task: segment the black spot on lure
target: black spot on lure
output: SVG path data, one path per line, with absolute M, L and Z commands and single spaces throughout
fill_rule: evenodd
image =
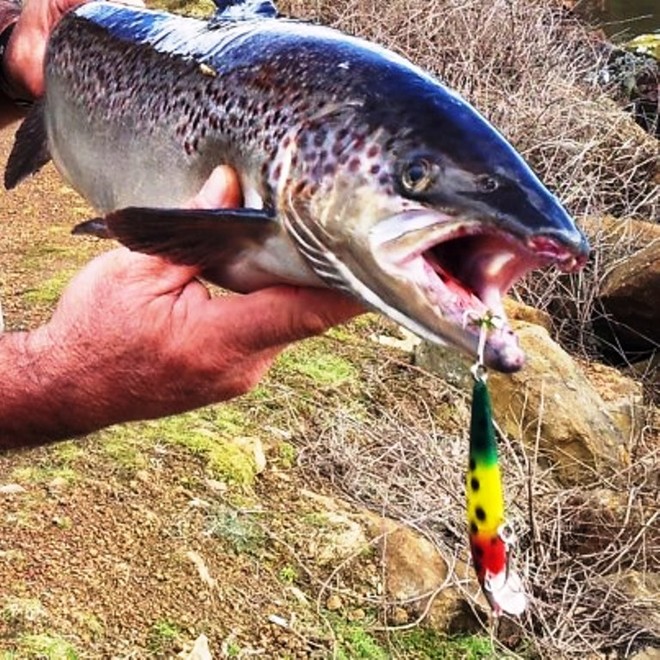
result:
M 432 342 L 447 344 L 474 355 L 479 333 L 461 323 L 466 312 L 504 316 L 502 297 L 514 283 L 531 270 L 553 264 L 567 271 L 583 265 L 589 245 L 570 217 L 505 139 L 471 106 L 427 73 L 389 50 L 329 28 L 279 17 L 270 1 L 222 1 L 214 18 L 205 21 L 106 2 L 89 2 L 66 15 L 50 37 L 45 64 L 46 94 L 20 127 L 4 178 L 9 189 L 52 159 L 62 174 L 103 216 L 77 230 L 115 238 L 133 249 L 200 267 L 208 279 L 240 293 L 279 283 L 337 287 Z M 182 208 L 220 163 L 235 168 L 244 192 L 244 208 L 192 211 Z M 501 371 L 516 371 L 525 358 L 510 327 L 505 323 L 487 339 L 486 364 Z

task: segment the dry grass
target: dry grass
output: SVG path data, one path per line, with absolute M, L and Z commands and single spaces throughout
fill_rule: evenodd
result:
M 660 570 L 660 528 L 656 497 L 660 452 L 657 444 L 658 428 L 647 428 L 640 440 L 632 467 L 615 475 L 588 474 L 582 488 L 565 489 L 558 485 L 551 468 L 538 468 L 536 452 L 504 437 L 501 449 L 510 518 L 520 539 L 515 558 L 533 602 L 520 622 L 520 630 L 511 635 L 511 626 L 490 628 L 499 646 L 506 647 L 523 657 L 556 658 L 597 657 L 610 652 L 612 657 L 626 657 L 635 649 L 648 644 L 660 645 L 660 623 L 651 581 Z M 468 555 L 463 482 L 467 457 L 467 403 L 465 395 L 430 376 L 411 371 L 417 401 L 383 380 L 380 387 L 373 381 L 373 397 L 368 418 L 319 409 L 313 423 L 300 438 L 300 463 L 313 477 L 329 480 L 347 499 L 405 523 L 433 541 L 445 557 L 464 559 Z M 383 596 L 377 605 L 384 623 L 395 603 Z M 451 424 L 437 416 L 451 401 Z M 447 586 L 461 587 L 460 579 L 454 576 Z M 647 591 L 639 586 L 648 580 Z
M 385 3 L 374 0 L 286 0 L 279 3 L 284 12 L 318 21 L 387 45 L 439 76 L 476 106 L 511 141 L 573 214 L 596 216 L 605 214 L 657 221 L 660 192 L 657 178 L 660 174 L 657 140 L 644 132 L 613 100 L 616 91 L 605 89 L 596 82 L 607 55 L 602 46 L 578 21 L 565 14 L 553 0 L 395 0 Z M 592 328 L 593 318 L 603 315 L 596 298 L 613 252 L 631 254 L 633 247 L 627 244 L 614 246 L 602 242 L 598 232 L 592 238 L 595 256 L 586 272 L 573 277 L 562 277 L 553 272 L 533 278 L 518 288 L 517 295 L 533 305 L 551 311 L 558 319 L 557 336 L 585 355 L 598 355 L 599 349 Z
M 351 0 L 289 0 L 278 3 L 284 12 L 322 22 L 387 45 L 439 76 L 479 108 L 511 141 L 576 217 L 609 215 L 657 222 L 660 197 L 657 140 L 643 132 L 615 101 L 616 93 L 596 83 L 606 54 L 588 30 L 548 0 Z M 520 541 L 517 563 L 522 570 L 532 599 L 516 648 L 538 658 L 625 656 L 645 644 L 660 645 L 657 602 L 642 589 L 631 590 L 630 584 L 660 571 L 660 526 L 657 513 L 658 425 L 644 428 L 630 468 L 615 475 L 586 474 L 583 488 L 566 490 L 555 482 L 552 468 L 541 470 L 534 452 L 507 438 L 503 443 L 505 482 Z M 411 375 L 418 397 L 414 411 L 407 396 L 373 380 L 368 418 L 318 410 L 310 431 L 301 436 L 301 461 L 309 473 L 329 480 L 349 498 L 418 529 L 448 555 L 466 556 L 463 483 L 467 446 L 464 394 L 449 390 L 445 383 L 424 386 Z M 546 272 L 517 287 L 516 296 L 554 314 L 557 335 L 575 351 L 590 357 L 602 349 L 592 323 L 603 314 L 597 298 L 604 276 L 616 262 L 628 257 L 637 247 L 634 241 L 597 230 L 590 232 L 595 253 L 586 271 L 572 277 Z M 437 418 L 447 399 L 455 402 L 450 421 Z M 383 620 L 392 603 L 381 602 Z

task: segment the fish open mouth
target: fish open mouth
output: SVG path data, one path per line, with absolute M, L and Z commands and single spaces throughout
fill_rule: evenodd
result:
M 503 298 L 512 286 L 532 270 L 553 264 L 566 271 L 574 270 L 580 262 L 575 254 L 555 240 L 545 237 L 536 237 L 524 242 L 504 232 L 482 232 L 451 237 L 426 249 L 421 255 L 425 262 L 430 289 L 436 295 L 441 306 L 458 306 L 461 311 L 482 315 L 489 312 L 504 319 Z
M 394 274 L 411 282 L 418 293 L 405 303 L 410 317 L 423 323 L 426 336 L 435 333 L 437 339 L 475 353 L 479 332 L 473 321 L 489 316 L 500 317 L 499 327 L 489 334 L 486 344 L 485 362 L 500 371 L 515 371 L 523 365 L 524 355 L 508 325 L 502 299 L 515 284 L 532 270 L 553 265 L 564 271 L 573 271 L 584 265 L 587 255 L 561 238 L 544 234 L 535 234 L 525 237 L 486 224 L 473 221 L 457 222 L 455 218 L 436 217 L 432 224 L 429 217 L 410 213 L 407 219 L 418 226 L 398 237 L 390 235 L 379 247 L 379 254 L 388 260 Z

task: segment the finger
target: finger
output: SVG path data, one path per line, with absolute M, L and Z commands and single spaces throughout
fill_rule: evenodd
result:
M 213 171 L 198 194 L 193 198 L 189 204 L 190 208 L 199 209 L 230 208 L 238 208 L 241 204 L 241 192 L 238 178 L 234 170 L 226 166 L 218 166 Z
M 218 316 L 215 322 L 226 326 L 230 318 L 235 335 L 233 341 L 241 352 L 248 354 L 281 347 L 289 343 L 325 332 L 331 327 L 347 320 L 365 311 L 364 307 L 355 301 L 335 291 L 305 287 L 276 286 L 242 296 L 235 296 L 214 300 L 215 312 Z

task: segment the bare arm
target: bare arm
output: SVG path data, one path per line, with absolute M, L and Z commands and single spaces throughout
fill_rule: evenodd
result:
M 98 257 L 72 280 L 49 323 L 31 332 L 0 335 L 0 450 L 38 444 L 85 433 L 121 421 L 161 417 L 237 396 L 253 387 L 287 343 L 320 333 L 362 311 L 360 306 L 331 291 L 289 287 L 274 287 L 251 294 L 211 298 L 203 285 L 196 280 L 194 269 L 176 266 L 121 248 Z M 218 168 L 191 205 L 199 207 L 235 206 L 240 196 L 235 176 L 227 168 Z

